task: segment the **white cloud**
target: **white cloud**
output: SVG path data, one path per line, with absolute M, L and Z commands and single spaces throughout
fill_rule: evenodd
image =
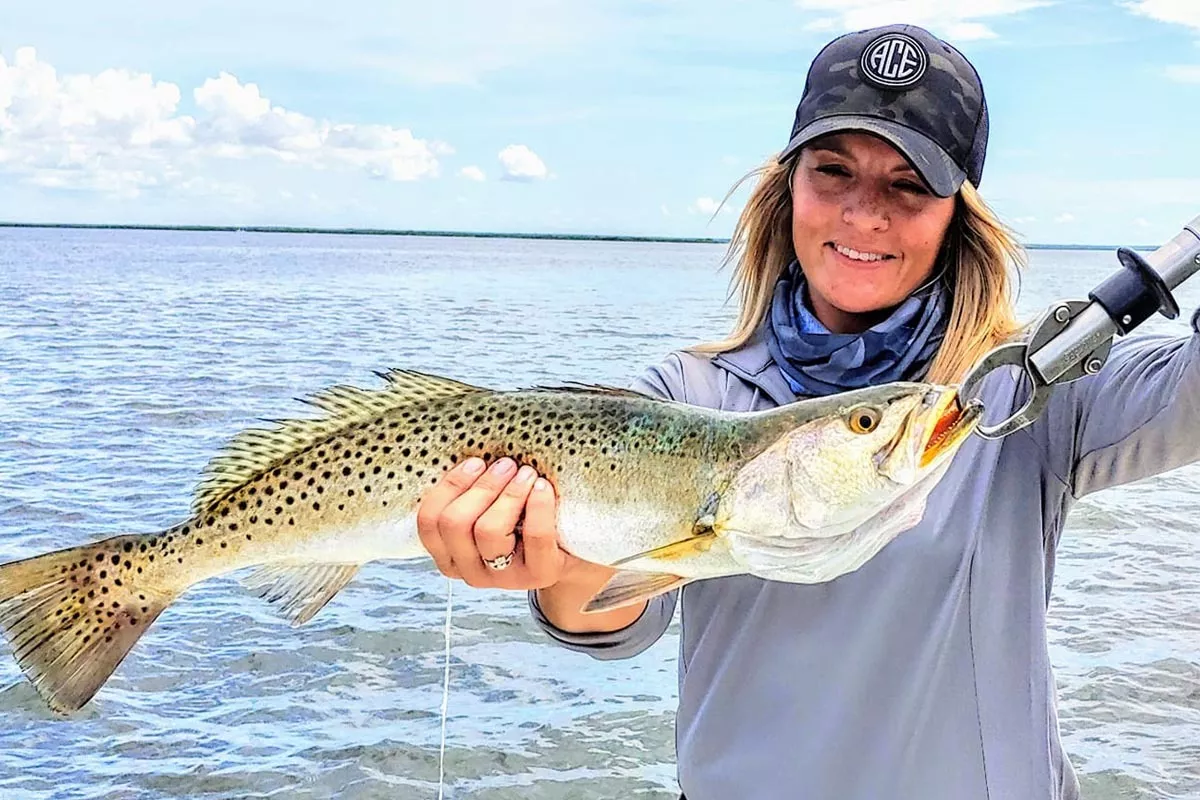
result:
M 18 49 L 10 65 L 0 53 L 0 171 L 20 176 L 27 182 L 42 187 L 94 191 L 121 197 L 135 197 L 144 189 L 163 186 L 195 193 L 197 185 L 228 196 L 228 188 L 217 191 L 213 182 L 187 183 L 203 173 L 206 159 L 265 159 L 316 169 L 353 169 L 377 178 L 404 182 L 438 175 L 438 156 L 454 152 L 447 144 L 415 138 L 410 130 L 381 125 L 334 123 L 272 105 L 255 83 L 244 84 L 225 71 L 194 89 L 195 117 L 178 111 L 183 92 L 177 85 L 124 69 L 107 69 L 96 75 L 58 75 L 53 66 L 38 60 L 33 48 Z
M 481 182 L 486 180 L 486 177 L 484 173 L 479 167 L 472 165 L 461 168 L 458 174 L 462 177 L 471 180 Z
M 671 216 L 671 213 L 667 205 L 663 204 L 659 207 L 663 216 Z
M 689 207 L 689 212 L 695 214 L 701 214 L 711 216 L 717 213 L 732 214 L 737 210 L 734 207 L 727 203 L 722 206 L 721 202 L 710 197 L 703 196 L 696 199 Z
M 503 180 L 530 181 L 545 179 L 548 175 L 547 168 L 541 159 L 525 145 L 509 145 L 499 152 L 498 157 L 503 169 Z
M 1165 68 L 1165 73 L 1168 78 L 1181 82 L 1190 83 L 1200 83 L 1200 65 L 1172 65 Z
M 1076 221 L 1076 217 L 1072 214 L 1068 212 L 1064 212 L 1054 218 L 1054 222 L 1061 224 L 1071 223 Z
M 1180 24 L 1200 30 L 1200 4 L 1193 0 L 1135 0 L 1131 2 L 1122 3 L 1126 8 L 1137 14 L 1149 17 L 1156 20 L 1169 23 Z
M 953 41 L 996 38 L 995 32 L 980 20 L 1010 15 L 1049 5 L 1051 0 L 795 0 L 795 5 L 801 10 L 834 15 L 818 17 L 806 26 L 812 30 L 828 32 L 858 30 L 891 23 L 909 23 L 922 26 Z

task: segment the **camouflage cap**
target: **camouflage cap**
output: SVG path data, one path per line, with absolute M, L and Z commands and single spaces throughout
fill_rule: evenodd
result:
M 823 135 L 857 129 L 882 137 L 903 153 L 938 196 L 951 197 L 967 179 L 977 188 L 982 176 L 988 133 L 988 117 L 982 84 L 976 70 L 958 50 L 917 25 L 891 25 L 845 34 L 826 45 L 812 62 L 788 144 L 779 156 L 781 161 L 795 154 L 804 145 Z

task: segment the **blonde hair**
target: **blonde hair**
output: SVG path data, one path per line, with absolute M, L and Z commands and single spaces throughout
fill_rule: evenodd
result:
M 990 349 L 1022 330 L 1014 311 L 1016 273 L 1026 265 L 1025 253 L 1011 230 L 1001 222 L 970 184 L 965 182 L 956 196 L 956 208 L 934 268 L 951 289 L 951 306 L 945 337 L 929 368 L 926 380 L 938 383 L 956 383 Z M 769 312 L 775 284 L 795 256 L 792 238 L 791 166 L 774 158 L 745 176 L 732 187 L 725 201 L 748 179 L 759 178 L 737 222 L 722 265 L 735 264 L 730 293 L 739 295 L 739 312 L 732 332 L 722 340 L 688 348 L 697 353 L 720 353 L 740 348 L 753 338 Z

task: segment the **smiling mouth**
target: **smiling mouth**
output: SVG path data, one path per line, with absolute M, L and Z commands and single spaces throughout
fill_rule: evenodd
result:
M 877 263 L 893 259 L 896 257 L 889 254 L 875 253 L 853 249 L 832 241 L 829 245 L 838 254 L 856 262 L 866 264 Z

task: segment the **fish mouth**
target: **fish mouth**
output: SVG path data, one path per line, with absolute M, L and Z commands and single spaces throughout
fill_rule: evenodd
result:
M 957 390 L 953 388 L 947 388 L 940 395 L 926 418 L 933 420 L 933 424 L 927 426 L 928 433 L 921 452 L 919 463 L 921 468 L 925 468 L 945 453 L 952 452 L 974 431 L 981 419 L 983 410 L 982 402 L 972 399 L 963 404 Z

